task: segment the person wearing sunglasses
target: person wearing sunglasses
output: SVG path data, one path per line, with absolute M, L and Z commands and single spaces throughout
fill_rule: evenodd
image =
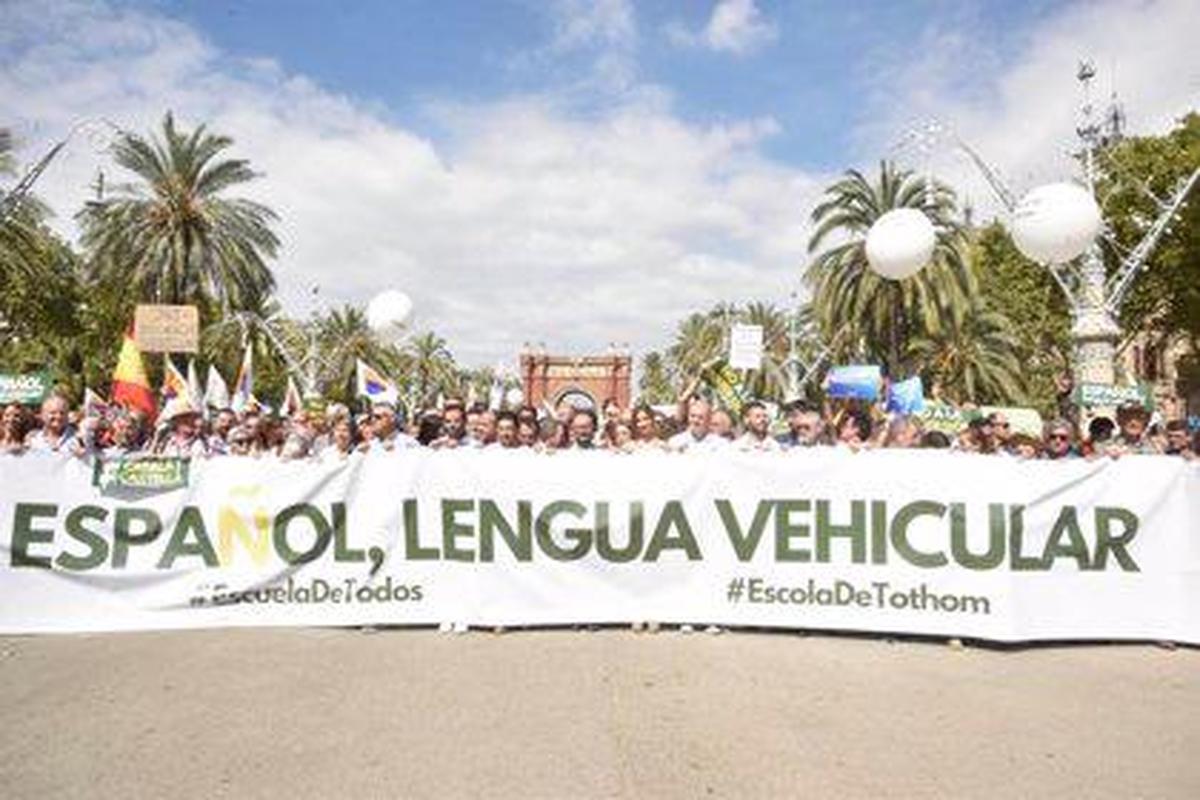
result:
M 1047 422 L 1044 431 L 1041 453 L 1042 458 L 1048 460 L 1058 460 L 1074 458 L 1080 455 L 1075 440 L 1074 426 L 1066 420 L 1061 418 Z
M 373 436 L 370 447 L 370 452 L 384 452 L 411 448 L 419 446 L 414 438 L 399 430 L 396 409 L 391 403 L 383 402 L 378 402 L 372 405 L 371 418 Z

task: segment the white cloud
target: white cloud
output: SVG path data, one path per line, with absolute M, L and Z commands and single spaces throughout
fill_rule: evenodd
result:
M 1018 195 L 1039 184 L 1077 174 L 1071 152 L 1077 145 L 1075 134 L 1082 96 L 1075 75 L 1080 59 L 1092 59 L 1098 70 L 1092 93 L 1098 110 L 1102 112 L 1113 90 L 1117 91 L 1128 115 L 1130 133 L 1161 133 L 1187 111 L 1200 108 L 1200 60 L 1196 59 L 1195 43 L 1200 34 L 1200 5 L 1192 0 L 1156 0 L 1134 3 L 1110 0 L 1103 2 L 1078 2 L 1043 17 L 1033 29 L 1018 34 L 1016 52 L 1003 53 L 993 37 L 982 36 L 975 23 L 949 29 L 932 25 L 921 40 L 905 50 L 911 61 L 880 63 L 870 81 L 878 90 L 869 105 L 870 120 L 860 129 L 863 153 L 886 154 L 914 121 L 934 118 L 949 126 L 1001 171 Z M 987 187 L 965 159 L 952 156 L 943 148 L 927 161 L 913 152 L 900 153 L 911 166 L 929 166 L 961 188 L 972 201 L 990 212 L 998 208 Z
M 737 54 L 749 53 L 776 40 L 778 31 L 774 23 L 764 17 L 753 0 L 720 0 L 714 8 L 706 25 L 698 31 L 693 31 L 678 23 L 668 24 L 667 33 L 669 39 L 679 45 L 700 47 Z
M 761 142 L 778 130 L 770 118 L 704 125 L 681 122 L 663 92 L 629 92 L 600 111 L 574 115 L 553 98 L 525 96 L 462 107 L 446 101 L 430 107 L 448 138 L 432 141 L 269 61 L 235 62 L 187 26 L 156 13 L 81 1 L 8 5 L 0 13 L 0 117 L 28 142 L 18 156 L 32 161 L 78 118 L 100 114 L 131 130 L 149 131 L 170 108 L 188 125 L 201 121 L 235 138 L 235 151 L 266 175 L 242 191 L 279 211 L 284 248 L 276 269 L 285 303 L 302 313 L 306 287 L 317 282 L 330 302 L 363 301 L 384 288 L 401 287 L 414 297 L 419 325 L 446 335 L 460 359 L 478 364 L 513 358 L 526 340 L 577 352 L 600 350 L 613 340 L 643 347 L 664 344 L 679 317 L 725 299 L 784 298 L 800 276 L 806 209 L 820 182 L 760 155 Z M 46 172 L 37 189 L 59 211 L 58 228 L 71 232 L 71 215 L 85 200 L 98 167 L 110 182 L 120 176 L 87 142 L 75 142 Z M 627 37 L 620 16 L 561 32 L 563 42 Z

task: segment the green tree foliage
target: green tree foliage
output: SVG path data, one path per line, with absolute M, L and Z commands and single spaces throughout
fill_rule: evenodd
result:
M 430 331 L 413 336 L 403 349 L 406 358 L 407 377 L 418 404 L 427 405 L 435 400 L 438 393 L 457 394 L 463 390 L 458 368 L 445 340 Z
M 274 290 L 274 278 L 266 260 L 275 256 L 279 242 L 270 225 L 277 218 L 272 210 L 251 200 L 225 197 L 226 191 L 256 177 L 246 160 L 218 158 L 233 144 L 229 137 L 210 134 L 202 124 L 189 133 L 178 128 L 170 112 L 164 118 L 161 137 L 147 139 L 135 134 L 122 134 L 112 146 L 115 163 L 134 174 L 136 182 L 114 186 L 114 196 L 89 203 L 79 215 L 83 231 L 82 238 L 92 275 L 100 279 L 116 278 L 128 285 L 141 300 L 168 303 L 191 303 L 224 310 L 245 308 Z
M 672 367 L 668 359 L 660 351 L 652 350 L 643 355 L 640 362 L 639 393 L 640 402 L 655 405 L 673 403 L 677 398 L 678 389 Z
M 886 365 L 890 375 L 901 377 L 911 370 L 904 360 L 907 342 L 916 337 L 935 334 L 954 310 L 964 308 L 976 291 L 974 274 L 965 256 L 965 239 L 953 190 L 942 184 L 925 180 L 884 161 L 874 182 L 856 170 L 849 170 L 843 178 L 826 189 L 824 198 L 810 215 L 815 226 L 808 250 L 816 254 L 804 275 L 812 291 L 812 306 L 822 335 L 833 344 L 837 360 L 861 359 Z M 931 217 L 938 234 L 932 262 L 915 275 L 899 282 L 881 277 L 869 267 L 865 250 L 866 236 L 873 223 L 890 210 L 915 207 Z
M 1071 315 L 1064 296 L 1046 269 L 1021 255 L 1004 227 L 997 221 L 975 231 L 969 251 L 971 262 L 978 277 L 981 305 L 984 310 L 1002 315 L 1015 342 L 1016 358 L 1021 366 L 1018 386 L 1024 386 L 1025 401 L 1049 414 L 1055 407 L 1056 376 L 1070 369 L 1071 346 L 1070 337 Z M 1008 396 L 995 397 L 988 400 L 1016 401 L 1022 392 Z M 986 331 L 986 325 L 977 329 Z
M 1018 356 L 1019 342 L 1005 316 L 984 306 L 981 300 L 971 305 L 954 311 L 936 331 L 913 339 L 909 344 L 909 358 L 921 365 L 928 384 L 941 386 L 943 396 L 957 403 L 989 404 L 1018 402 L 1025 396 L 1021 380 L 1022 364 Z
M 1193 112 L 1184 117 L 1165 135 L 1126 138 L 1111 146 L 1098 157 L 1100 177 L 1096 188 L 1117 247 L 1107 254 L 1110 273 L 1115 271 L 1122 255 L 1137 244 L 1160 211 L 1155 197 L 1164 199 L 1200 165 L 1200 114 Z M 1200 352 L 1200 187 L 1196 187 L 1151 254 L 1121 310 L 1121 326 L 1128 332 L 1147 331 L 1167 337 L 1182 335 L 1190 340 L 1193 352 Z

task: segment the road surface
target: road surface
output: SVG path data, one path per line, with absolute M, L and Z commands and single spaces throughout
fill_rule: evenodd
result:
M 0 782 L 6 798 L 509 797 L 1111 797 L 1200 798 L 1200 650 L 1129 645 L 954 649 L 942 643 L 780 633 L 701 633 L 555 630 L 445 635 L 423 630 L 381 631 L 286 629 L 0 638 Z

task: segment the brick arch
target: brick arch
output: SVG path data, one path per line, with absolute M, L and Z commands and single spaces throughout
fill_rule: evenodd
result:
M 623 408 L 628 408 L 631 397 L 631 375 L 632 359 L 627 353 L 602 356 L 569 356 L 523 353 L 520 358 L 523 390 L 528 403 L 538 406 L 548 403 L 552 405 L 565 393 L 572 390 L 580 392 L 592 398 L 597 409 L 608 397 L 614 397 Z

